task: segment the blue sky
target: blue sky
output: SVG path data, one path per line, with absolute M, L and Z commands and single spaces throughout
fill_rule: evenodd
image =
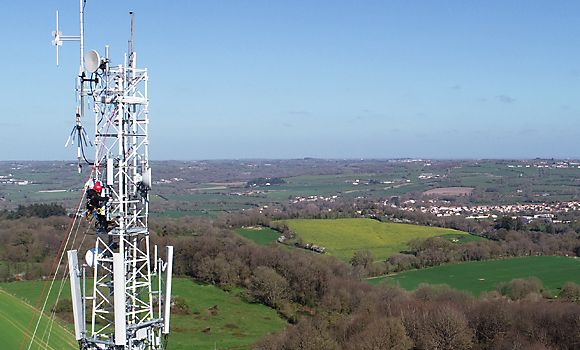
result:
M 150 154 L 152 159 L 307 158 L 580 158 L 580 1 L 147 1 L 86 1 L 85 47 L 103 53 L 108 44 L 113 64 L 121 64 L 130 34 L 130 11 L 135 12 L 135 48 L 139 67 L 148 68 L 150 108 Z M 55 66 L 55 48 L 51 43 L 57 9 L 63 35 L 78 35 L 78 1 L 44 1 L 33 4 L 13 1 L 0 4 L 3 19 L 0 23 L 0 60 L 3 69 L 0 78 L 0 160 L 47 160 L 76 159 L 76 149 L 63 147 L 74 123 L 75 102 L 74 86 L 79 64 L 78 43 L 67 42 L 60 49 L 60 66 Z M 87 117 L 83 123 L 92 126 L 93 120 Z

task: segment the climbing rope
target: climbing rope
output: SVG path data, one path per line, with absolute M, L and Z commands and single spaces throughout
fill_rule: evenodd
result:
M 67 231 L 60 246 L 41 294 L 19 350 L 22 350 L 28 336 L 32 324 L 42 300 L 51 275 L 53 277 L 43 305 L 28 348 L 30 350 L 33 343 L 50 295 L 63 259 L 75 224 L 76 224 L 84 197 L 91 178 L 100 161 L 105 155 L 105 145 L 109 129 L 113 123 L 115 114 L 119 111 L 116 106 L 110 118 L 107 121 L 107 130 L 98 150 L 97 157 L 93 163 L 93 167 L 85 184 L 83 191 L 75 209 L 75 213 L 69 224 Z M 65 266 L 65 276 L 61 284 L 57 298 L 56 304 L 57 304 L 61 294 L 64 283 L 67 279 L 66 272 L 69 266 Z M 71 246 L 73 246 L 77 236 L 80 225 L 79 223 Z M 51 331 L 54 317 L 50 323 L 50 329 Z M 84 241 L 86 234 L 81 241 L 80 247 Z M 43 340 L 46 334 L 46 329 L 44 330 Z M 50 331 L 48 337 L 50 340 Z M 48 339 L 46 345 L 48 348 Z M 55 271 L 55 264 L 57 266 Z
M 32 318 L 27 329 L 26 333 L 20 348 L 22 350 L 32 324 L 44 295 L 47 286 L 51 276 L 53 276 L 49 289 L 35 328 L 28 349 L 30 349 L 33 343 L 38 327 L 40 323 L 52 289 L 59 271 L 65 251 L 71 236 L 72 231 L 77 219 L 89 181 L 86 181 L 82 194 L 77 204 L 76 209 L 67 229 L 67 232 L 61 243 L 59 250 L 52 265 L 51 270 L 46 281 L 36 307 Z M 92 176 L 92 170 L 89 178 Z M 53 271 L 55 271 L 54 276 Z

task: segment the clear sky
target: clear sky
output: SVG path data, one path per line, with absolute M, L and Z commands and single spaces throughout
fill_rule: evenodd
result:
M 385 1 L 169 1 L 131 0 L 121 1 L 87 0 L 85 19 L 85 46 L 103 53 L 108 44 L 113 65 L 122 63 L 130 33 L 130 11 L 135 12 L 135 48 L 139 68 L 148 68 L 150 108 L 150 156 L 154 160 L 175 159 L 296 158 L 580 158 L 580 1 Z M 57 9 L 63 35 L 78 35 L 78 1 L 3 1 L 0 5 L 0 66 L 0 160 L 75 160 L 76 147 L 63 148 L 76 119 L 74 86 L 79 66 L 79 43 L 67 42 L 60 48 L 60 66 L 56 66 L 56 49 L 51 43 Z M 87 116 L 83 122 L 90 126 L 95 122 Z

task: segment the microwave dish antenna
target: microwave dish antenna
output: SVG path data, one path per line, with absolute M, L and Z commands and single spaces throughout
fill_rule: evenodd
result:
M 104 253 L 103 249 L 99 248 L 91 248 L 86 252 L 85 256 L 85 260 L 87 265 L 92 268 L 97 265 L 97 258 L 103 254 Z
M 85 56 L 84 61 L 86 70 L 92 73 L 95 73 L 101 66 L 104 63 L 104 59 L 101 58 L 96 50 L 90 50 Z

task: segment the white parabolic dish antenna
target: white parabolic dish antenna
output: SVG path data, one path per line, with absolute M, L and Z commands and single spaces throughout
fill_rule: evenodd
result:
M 151 168 L 149 168 L 143 173 L 142 178 L 142 182 L 144 186 L 145 186 L 149 189 L 151 189 Z
M 93 267 L 94 267 L 98 256 L 102 255 L 103 251 L 103 249 L 99 248 L 97 249 L 95 248 L 91 248 L 91 249 L 87 251 L 85 256 L 85 260 L 88 266 Z
M 85 67 L 89 72 L 94 73 L 98 70 L 102 62 L 100 57 L 97 51 L 93 50 L 90 50 L 85 56 L 84 60 L 85 64 Z

